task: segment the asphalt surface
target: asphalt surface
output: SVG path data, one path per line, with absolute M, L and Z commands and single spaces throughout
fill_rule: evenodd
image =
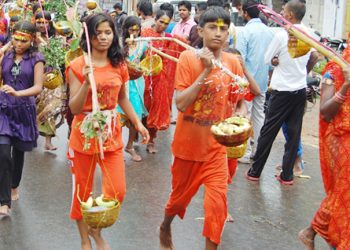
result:
M 276 140 L 259 183 L 248 182 L 244 177 L 244 172 L 250 165 L 240 164 L 233 182 L 229 187 L 228 199 L 229 211 L 235 219 L 235 223 L 227 223 L 223 234 L 220 249 L 225 250 L 299 249 L 304 249 L 297 237 L 298 231 L 308 225 L 324 195 L 322 180 L 320 175 L 318 149 L 314 143 L 304 143 L 304 158 L 306 169 L 304 174 L 310 175 L 311 179 L 296 179 L 295 184 L 289 187 L 283 186 L 274 179 L 275 167 L 281 162 L 283 151 L 283 138 L 280 134 Z M 67 142 L 66 137 L 67 129 L 64 125 L 58 131 L 58 136 L 52 141 L 59 149 L 52 153 L 43 151 L 43 138 L 39 138 L 39 147 L 26 155 L 23 177 L 20 189 L 20 199 L 13 203 L 12 216 L 0 219 L 0 250 L 43 250 L 80 249 L 80 242 L 78 232 L 74 222 L 68 218 L 71 198 L 71 177 L 66 158 Z M 132 162 L 129 155 L 126 155 L 127 192 L 118 222 L 102 233 L 113 249 L 159 249 L 158 228 L 163 216 L 163 209 L 171 188 L 170 166 L 172 159 L 170 152 L 170 141 L 175 128 L 173 125 L 169 130 L 160 133 L 156 142 L 159 150 L 159 154 L 147 154 L 144 146 L 140 145 L 138 149 L 144 159 L 141 163 Z M 203 222 L 203 188 L 193 199 L 188 209 L 184 220 L 175 219 L 173 225 L 173 238 L 175 249 L 182 250 L 204 249 L 204 239 L 201 235 Z M 317 130 L 317 113 L 306 115 L 308 125 Z M 316 239 L 316 249 L 328 249 L 321 238 Z M 99 181 L 100 171 L 96 175 L 95 193 L 99 193 Z M 124 140 L 128 131 L 124 130 Z

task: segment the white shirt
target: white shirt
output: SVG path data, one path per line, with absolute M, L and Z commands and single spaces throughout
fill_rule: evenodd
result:
M 306 67 L 307 64 L 312 51 L 311 50 L 305 55 L 297 58 L 293 58 L 289 55 L 288 50 L 288 42 L 289 36 L 286 30 L 281 30 L 280 32 L 276 33 L 265 54 L 265 63 L 271 65 L 271 60 L 276 56 L 279 60 L 278 66 L 275 65 L 270 84 L 270 87 L 275 90 L 282 91 L 294 91 L 302 89 L 306 87 L 307 68 Z M 304 29 L 303 25 L 297 24 L 296 27 Z

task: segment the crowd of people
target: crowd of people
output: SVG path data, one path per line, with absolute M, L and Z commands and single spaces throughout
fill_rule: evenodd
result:
M 99 249 L 111 249 L 99 230 L 91 228 L 83 221 L 80 202 L 87 200 L 92 190 L 93 174 L 98 163 L 103 173 L 102 189 L 106 198 L 117 197 L 122 204 L 126 192 L 124 151 L 136 162 L 144 161 L 134 145 L 137 140 L 146 145 L 147 153 L 154 154 L 160 149 L 156 146 L 157 131 L 168 129 L 172 122 L 176 127 L 171 146 L 174 159 L 171 167 L 172 189 L 165 207 L 159 234 L 161 249 L 173 249 L 171 225 L 176 215 L 183 219 L 187 207 L 200 187 L 204 185 L 204 221 L 203 232 L 206 250 L 218 248 L 226 221 L 232 220 L 227 208 L 227 191 L 237 168 L 237 159 L 228 158 L 226 148 L 215 140 L 210 130 L 211 126 L 233 115 L 248 116 L 253 124 L 253 136 L 249 139 L 246 154 L 238 161 L 252 164 L 245 174 L 247 181 L 258 182 L 278 132 L 282 128 L 286 138 L 282 164 L 275 179 L 283 185 L 293 185 L 295 176 L 303 172 L 301 137 L 302 122 L 306 101 L 306 78 L 320 56 L 314 48 L 301 57 L 293 58 L 288 51 L 288 33 L 283 29 L 274 34 L 267 25 L 255 0 L 233 1 L 246 25 L 237 34 L 222 0 L 209 0 L 198 3 L 195 7 L 196 16 L 191 16 L 192 4 L 187 0 L 178 2 L 180 21 L 174 23 L 174 6 L 164 2 L 155 11 L 150 0 L 140 0 L 137 5 L 137 15 L 129 15 L 123 11 L 121 2 L 116 3 L 113 10 L 106 13 L 88 13 L 80 19 L 88 28 L 81 31 L 79 45 L 83 53 L 65 65 L 50 65 L 50 60 L 43 52 L 53 38 L 59 39 L 63 49 L 69 46 L 69 39 L 58 34 L 53 25 L 53 15 L 37 3 L 32 6 L 33 16 L 31 20 L 23 20 L 18 16 L 12 16 L 9 23 L 0 15 L 0 40 L 3 46 L 0 50 L 1 73 L 0 106 L 0 216 L 10 216 L 12 202 L 19 200 L 19 189 L 26 153 L 36 147 L 39 134 L 45 137 L 45 150 L 52 151 L 58 149 L 51 143 L 57 128 L 66 120 L 69 127 L 69 140 L 67 156 L 73 177 L 73 195 L 70 217 L 77 223 L 82 249 L 92 249 L 91 238 Z M 348 89 L 350 85 L 350 67 L 343 68 L 331 60 L 324 69 L 320 106 L 320 162 L 326 196 L 310 225 L 299 232 L 299 238 L 308 250 L 315 249 L 314 239 L 317 234 L 323 237 L 332 249 L 345 250 L 350 248 L 350 228 L 349 163 L 348 159 L 350 122 Z M 301 0 L 285 0 L 281 16 L 307 33 L 307 28 L 302 22 L 306 10 L 305 1 Z M 88 137 L 82 125 L 94 117 L 97 108 L 107 119 L 102 130 L 104 137 Z M 145 59 L 155 60 L 159 56 L 163 66 L 135 76 L 132 72 Z M 59 86 L 52 89 L 45 85 L 54 69 L 65 78 Z M 216 65 L 222 65 L 239 79 L 247 79 L 249 86 L 243 89 Z M 122 126 L 128 129 L 129 136 L 125 148 L 122 140 Z M 350 47 L 344 50 L 343 58 L 350 64 Z M 96 88 L 98 103 L 94 101 L 92 88 Z M 177 107 L 178 115 L 175 120 L 173 107 Z

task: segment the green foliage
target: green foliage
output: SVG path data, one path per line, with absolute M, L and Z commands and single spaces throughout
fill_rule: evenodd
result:
M 61 38 L 57 38 L 54 37 L 50 38 L 47 46 L 43 47 L 40 48 L 40 51 L 44 54 L 46 62 L 46 66 L 50 66 L 55 68 L 58 69 L 65 63 L 65 55 L 66 51 L 64 47 L 63 46 L 63 42 Z
M 98 112 L 87 115 L 81 124 L 80 131 L 82 132 L 85 139 L 84 148 L 84 150 L 88 150 L 91 147 L 90 140 L 96 138 L 96 140 L 99 136 L 103 136 L 103 131 L 105 131 L 105 128 L 107 124 L 107 117 L 103 112 L 99 111 Z
M 63 0 L 47 0 L 45 4 L 44 3 L 44 8 L 45 10 L 55 14 L 55 21 L 67 20 L 66 15 L 67 8 L 66 7 Z M 72 0 L 66 0 L 66 2 L 71 8 L 74 4 L 74 1 Z
M 318 61 L 315 65 L 313 69 L 313 71 L 319 74 L 323 74 L 321 73 L 323 72 L 325 65 L 326 67 L 327 61 L 325 58 L 324 60 Z

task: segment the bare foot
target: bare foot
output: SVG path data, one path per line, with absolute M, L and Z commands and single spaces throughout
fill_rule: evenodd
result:
M 5 205 L 1 206 L 0 207 L 0 216 L 10 216 L 10 210 L 9 206 Z
M 142 157 L 136 153 L 135 149 L 133 148 L 125 148 L 125 152 L 129 153 L 132 157 L 132 160 L 136 162 L 138 162 L 142 161 Z
M 227 214 L 226 222 L 228 222 L 233 223 L 234 221 L 234 220 L 230 213 Z
M 81 250 L 92 250 L 91 242 L 89 241 L 90 242 L 85 242 L 81 244 Z
M 153 143 L 148 143 L 147 146 L 146 150 L 148 150 L 146 151 L 152 154 L 154 154 L 158 152 L 159 151 L 155 148 L 155 144 Z
M 89 228 L 89 235 L 95 240 L 96 246 L 98 250 L 110 250 L 110 248 L 108 244 L 103 238 L 101 234 L 101 230 L 99 229 L 97 229 Z
M 13 201 L 17 201 L 19 199 L 19 195 L 18 188 L 12 188 L 11 191 L 11 200 Z
M 172 250 L 173 248 L 172 237 L 171 232 L 171 228 L 166 228 L 162 226 L 160 226 L 160 231 L 159 235 L 160 243 L 160 249 L 165 250 Z
M 298 233 L 298 237 L 303 244 L 305 245 L 307 250 L 314 250 L 315 248 L 314 244 L 314 240 L 316 233 L 312 228 L 313 227 L 308 227 L 302 230 Z
M 50 143 L 51 144 L 45 144 L 45 150 L 52 151 L 58 150 L 57 149 L 57 147 L 56 147 Z

